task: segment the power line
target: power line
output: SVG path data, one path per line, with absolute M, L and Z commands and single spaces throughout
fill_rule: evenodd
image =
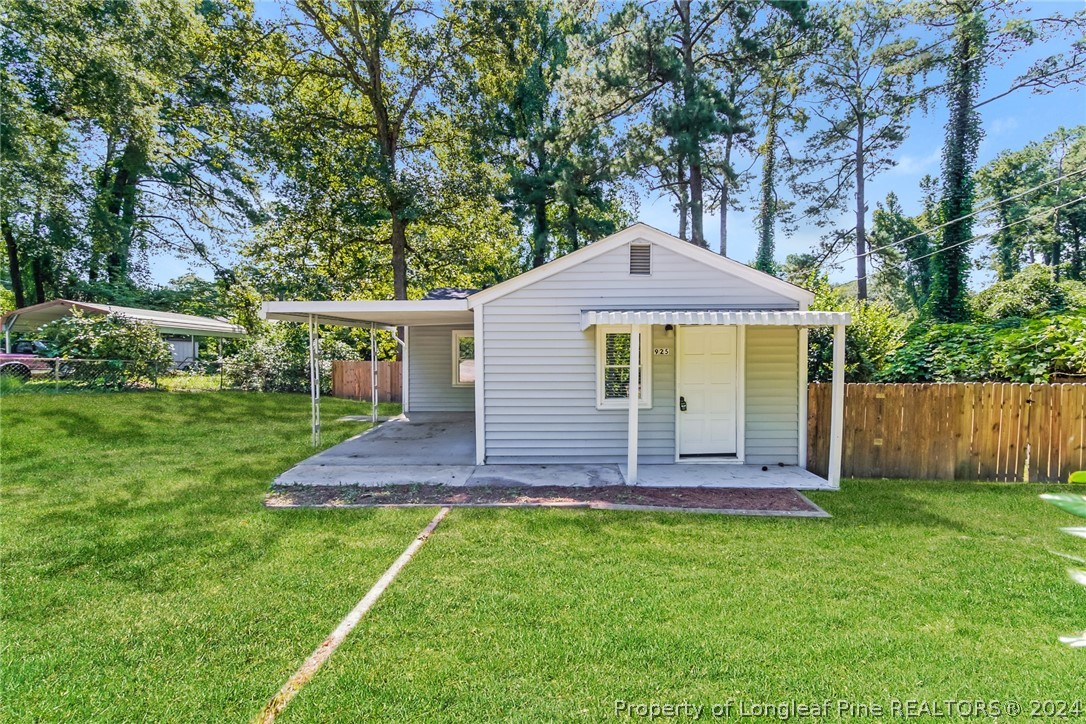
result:
M 855 255 L 841 259 L 835 260 L 835 263 L 842 263 L 856 259 L 862 256 L 869 256 L 875 252 L 890 248 L 897 244 L 912 240 L 972 217 L 1006 202 L 1020 198 L 1041 188 L 1066 179 L 1081 173 L 1086 173 L 1086 168 L 1078 170 L 1049 180 L 1015 195 L 995 201 L 968 214 L 915 234 L 876 248 L 869 248 L 863 255 Z
M 916 257 L 907 258 L 903 261 L 909 262 L 918 261 L 948 250 L 958 247 L 976 240 L 991 236 L 1001 231 L 1016 225 L 1032 221 L 1041 216 L 1055 211 L 1078 202 L 1086 200 L 1086 195 L 1084 195 L 1060 205 L 1049 209 L 1045 209 L 1031 216 L 1012 222 L 988 232 L 976 235 L 970 238 Z M 862 277 L 857 277 L 855 281 L 862 279 L 869 279 L 873 276 L 873 272 Z

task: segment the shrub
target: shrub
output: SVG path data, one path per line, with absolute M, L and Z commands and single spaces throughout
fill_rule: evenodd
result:
M 906 343 L 889 357 L 887 365 L 878 376 L 879 381 L 897 382 L 1004 381 L 1027 382 L 1046 382 L 1055 374 L 1086 375 L 1086 313 L 1068 313 L 1033 319 L 1005 319 L 987 324 L 940 324 L 917 326 L 910 330 Z
M 975 318 L 982 322 L 991 322 L 1003 319 L 1016 318 L 1034 319 L 1056 312 L 1086 310 L 1086 284 L 1075 281 L 1056 282 L 1052 268 L 1041 264 L 1033 264 L 1025 268 L 1011 279 L 997 282 L 974 297 L 972 304 Z
M 878 300 L 859 301 L 845 296 L 839 290 L 832 288 L 824 278 L 814 283 L 815 299 L 809 308 L 824 311 L 846 311 L 852 313 L 852 323 L 846 328 L 845 375 L 849 382 L 872 382 L 885 365 L 888 356 L 901 345 L 909 321 L 890 302 Z M 808 375 L 810 381 L 829 381 L 832 377 L 832 348 L 833 332 L 831 328 L 817 327 L 809 330 Z
M 298 392 L 310 391 L 307 330 L 302 325 L 272 324 L 265 327 L 260 334 L 251 337 L 237 354 L 224 360 L 224 375 L 229 385 L 257 391 Z M 321 391 L 327 393 L 331 388 L 331 361 L 335 359 L 358 359 L 358 353 L 344 342 L 328 338 L 321 340 L 320 351 Z
M 40 327 L 36 335 L 45 342 L 53 356 L 72 359 L 112 361 L 80 366 L 77 370 L 78 374 L 95 377 L 104 387 L 124 387 L 134 381 L 156 379 L 158 374 L 168 369 L 172 362 L 171 350 L 154 325 L 117 314 L 86 316 L 76 310 L 71 315 L 54 321 Z

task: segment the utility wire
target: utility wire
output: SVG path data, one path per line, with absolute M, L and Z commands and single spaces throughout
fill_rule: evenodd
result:
M 915 257 L 902 259 L 906 262 L 918 261 L 982 238 L 988 237 L 1013 226 L 1034 220 L 1042 215 L 1050 213 L 1070 205 L 1086 200 L 1086 194 L 1060 205 L 1044 210 L 1025 218 L 1012 222 L 988 232 L 976 235 L 970 238 L 946 247 L 940 248 L 928 253 Z M 872 278 L 875 272 L 871 272 L 863 277 L 857 277 L 855 281 Z
M 980 208 L 966 215 L 943 223 L 939 225 L 893 242 L 876 248 L 869 248 L 863 255 L 855 255 L 841 259 L 836 259 L 834 263 L 842 263 L 859 258 L 861 256 L 869 256 L 875 252 L 890 248 L 897 244 L 912 240 L 972 217 L 1008 201 L 1015 200 L 1046 186 L 1056 183 L 1082 173 L 1086 172 L 1086 167 L 1056 178 L 1052 179 L 1012 196 L 998 200 Z

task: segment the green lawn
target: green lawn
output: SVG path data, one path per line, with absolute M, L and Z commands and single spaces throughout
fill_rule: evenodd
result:
M 742 518 L 572 510 L 454 510 L 367 618 L 286 711 L 286 721 L 375 720 L 610 719 L 615 700 L 700 703 L 850 700 L 877 703 L 898 699 L 1071 699 L 1082 697 L 1086 652 L 1067 649 L 1055 637 L 1086 627 L 1086 598 L 1048 549 L 1084 552 L 1056 529 L 1075 521 L 1037 499 L 1040 487 L 864 481 L 813 497 L 834 515 L 831 520 Z M 434 510 L 265 511 L 260 498 L 274 475 L 308 454 L 308 398 L 302 395 L 128 393 L 3 397 L 0 406 L 3 688 L 0 715 L 4 720 L 200 720 L 249 719 L 362 595 L 433 514 Z M 339 440 L 365 426 L 327 422 L 344 413 L 365 414 L 369 406 L 325 399 L 326 441 Z

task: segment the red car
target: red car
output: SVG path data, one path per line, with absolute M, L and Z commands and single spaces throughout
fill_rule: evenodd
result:
M 40 341 L 27 341 L 23 340 L 12 344 L 10 353 L 4 352 L 0 354 L 0 375 L 12 376 L 24 380 L 28 379 L 34 372 L 43 373 L 53 370 L 54 361 L 47 356 L 48 352 L 46 345 Z

